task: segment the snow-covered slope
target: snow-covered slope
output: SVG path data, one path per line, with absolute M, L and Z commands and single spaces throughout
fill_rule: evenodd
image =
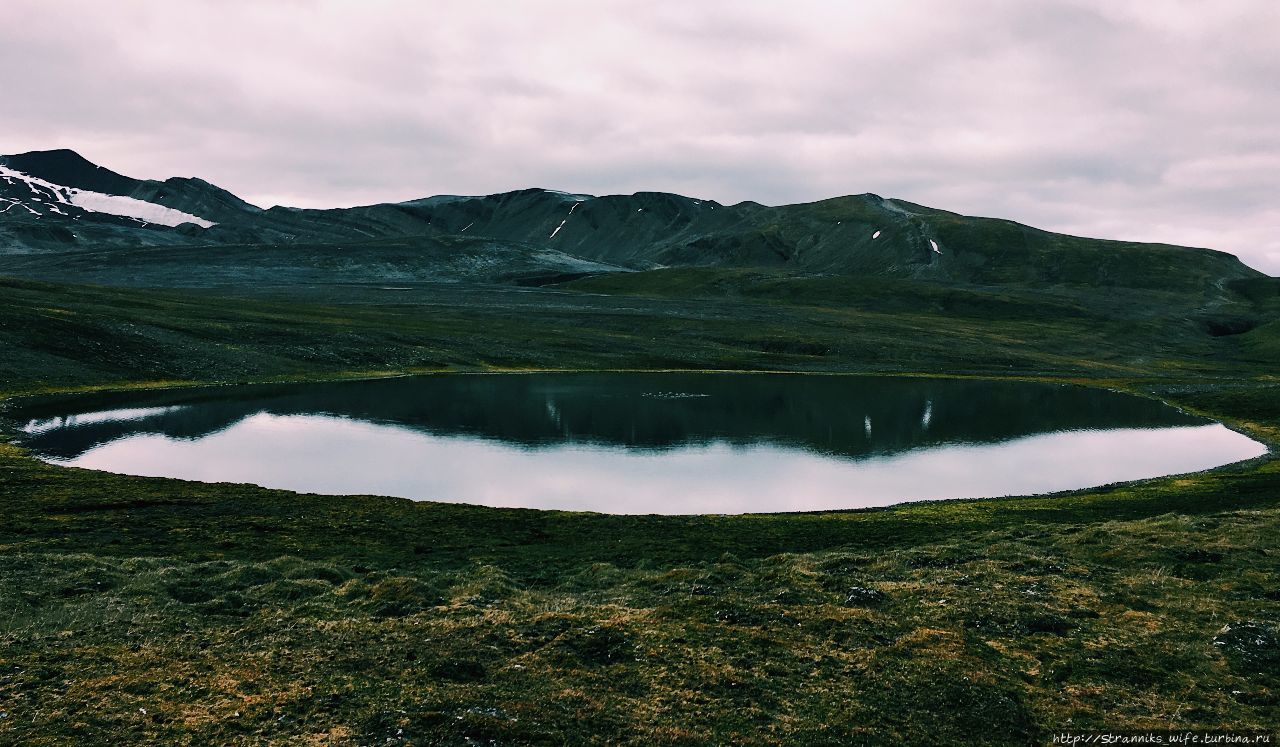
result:
M 205 229 L 215 225 L 212 221 L 158 204 L 125 196 L 109 194 L 56 184 L 0 164 L 0 214 L 18 207 L 33 216 L 58 215 L 79 219 L 87 214 L 105 214 L 132 219 L 144 224 L 156 224 L 173 227 L 189 222 Z
M 78 190 L 72 190 L 70 194 L 70 203 L 91 212 L 106 213 L 169 226 L 176 226 L 185 223 L 193 223 L 204 228 L 212 227 L 215 223 L 196 216 L 149 202 L 128 197 Z

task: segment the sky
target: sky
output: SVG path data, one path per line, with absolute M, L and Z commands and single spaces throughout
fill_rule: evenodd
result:
M 777 0 L 467 0 L 285 0 L 259 3 L 246 0 L 4 0 L 0 48 L 0 154 L 69 147 L 95 162 L 139 179 L 197 175 L 262 206 L 339 207 L 444 194 L 487 194 L 534 186 L 593 194 L 669 191 L 729 203 L 748 200 L 775 205 L 869 192 L 972 215 L 992 216 L 1077 235 L 1201 246 L 1232 252 L 1255 268 L 1280 276 L 1280 4 L 1272 0 Z

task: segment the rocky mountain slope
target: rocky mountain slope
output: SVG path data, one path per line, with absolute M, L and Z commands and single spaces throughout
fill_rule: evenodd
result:
M 595 196 L 531 189 L 486 196 L 438 196 L 398 203 L 325 210 L 256 207 L 201 179 L 136 180 L 92 163 L 72 151 L 59 150 L 0 157 L 0 273 L 75 281 L 160 286 L 273 282 L 475 281 L 538 284 L 594 274 L 679 267 L 756 267 L 818 275 L 903 278 L 985 286 L 1130 288 L 1176 292 L 1215 293 L 1228 283 L 1263 276 L 1228 254 L 1204 249 L 1088 239 L 1051 233 L 1005 220 L 969 217 L 869 194 L 773 208 L 750 202 L 728 205 L 666 193 Z

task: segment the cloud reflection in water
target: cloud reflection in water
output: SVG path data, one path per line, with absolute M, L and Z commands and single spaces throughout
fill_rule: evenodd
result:
M 548 508 L 626 514 L 694 514 L 831 510 L 883 506 L 906 501 L 1044 493 L 1204 469 L 1261 455 L 1266 447 L 1219 424 L 1054 432 L 986 444 L 945 444 L 859 458 L 839 457 L 763 441 L 745 446 L 718 441 L 659 450 L 630 450 L 624 447 L 569 443 L 533 447 L 478 437 L 438 435 L 391 425 L 330 416 L 257 413 L 219 432 L 193 439 L 176 439 L 156 434 L 136 434 L 97 446 L 60 464 L 130 474 L 219 482 L 239 482 L 321 494 L 372 494 L 507 507 Z

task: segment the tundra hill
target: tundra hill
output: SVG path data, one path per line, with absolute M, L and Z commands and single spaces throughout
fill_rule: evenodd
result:
M 66 149 L 0 157 L 0 273 L 38 278 L 135 286 L 175 286 L 305 282 L 464 281 L 540 284 L 605 273 L 673 268 L 761 268 L 802 274 L 898 278 L 977 286 L 1124 288 L 1204 295 L 1224 304 L 1239 301 L 1226 287 L 1231 282 L 1266 278 L 1229 254 L 1205 249 L 1091 239 L 1052 233 L 1004 220 L 969 217 L 868 193 L 776 208 L 749 202 L 730 205 L 671 194 L 648 192 L 597 197 L 537 189 L 474 197 L 448 196 L 340 209 L 258 208 L 201 179 L 138 180 L 107 170 Z M 164 247 L 161 251 L 138 252 L 138 247 Z

